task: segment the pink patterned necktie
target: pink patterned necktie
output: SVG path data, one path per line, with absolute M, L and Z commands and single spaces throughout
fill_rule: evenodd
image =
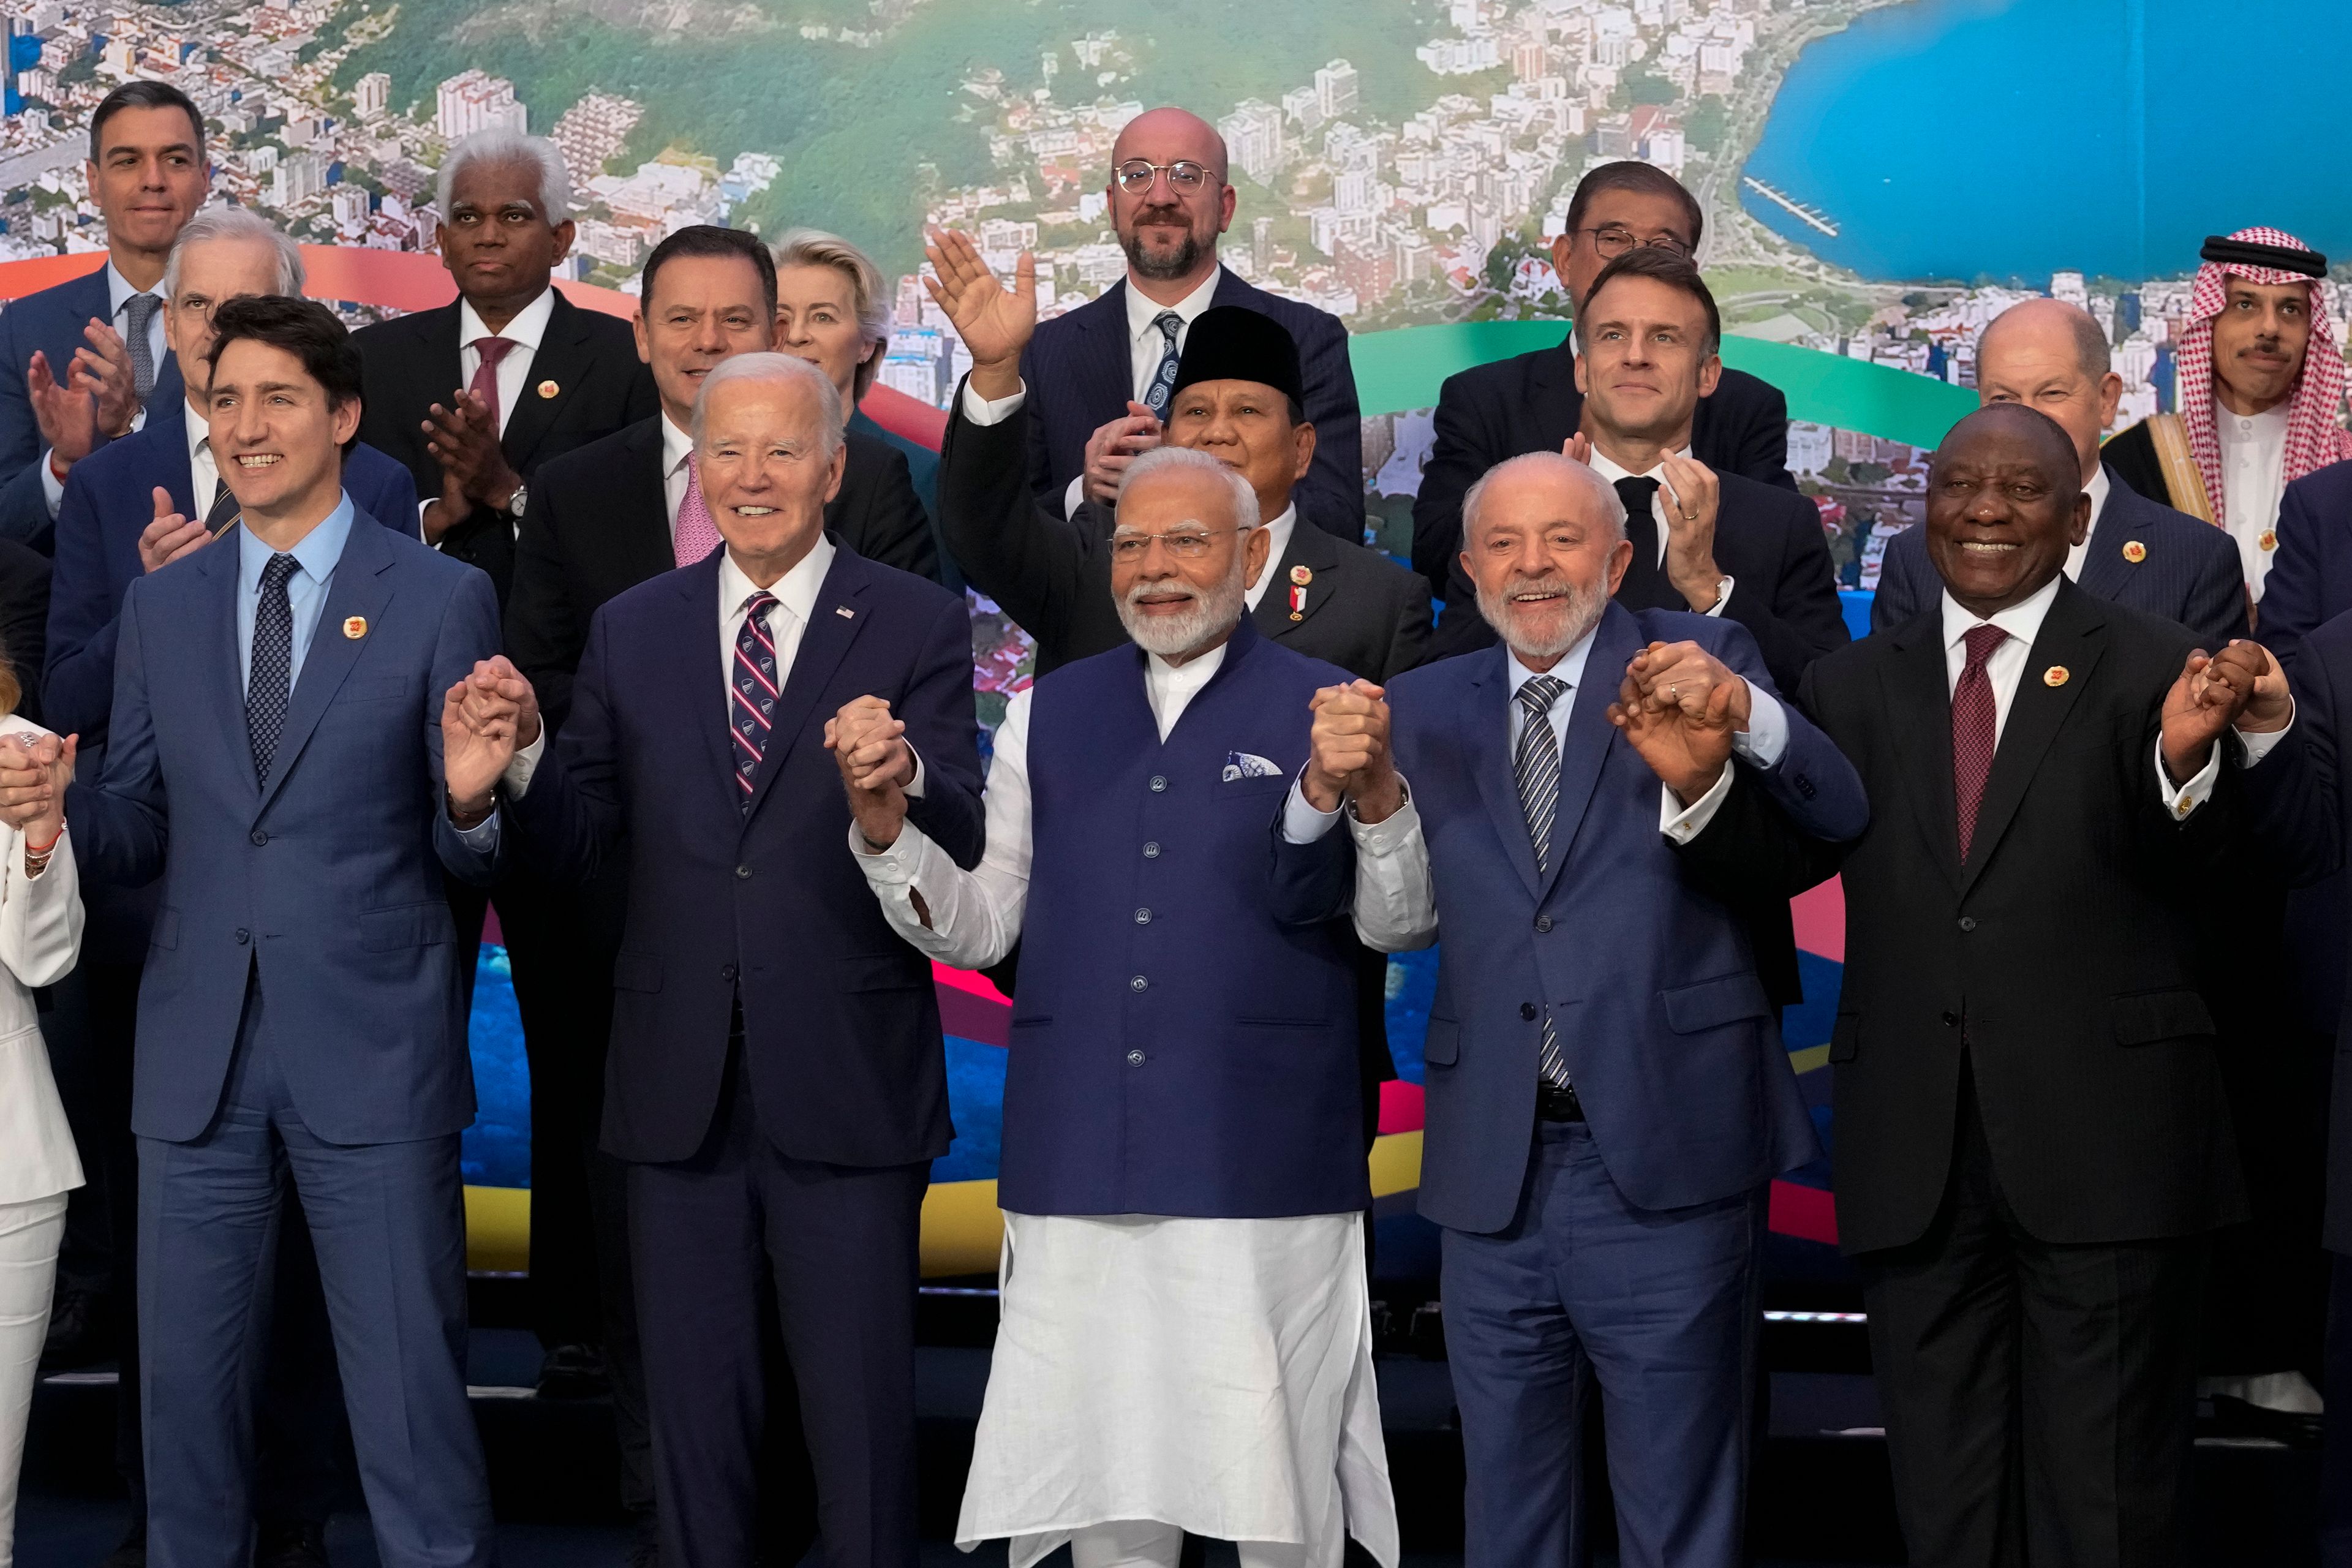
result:
M 1966 662 L 1953 692 L 1951 707 L 1953 763 L 1959 860 L 1966 865 L 1996 748 L 1996 706 L 1987 669 L 1988 658 L 2011 635 L 1996 626 L 1979 625 L 1965 633 Z
M 468 388 L 471 394 L 483 402 L 488 410 L 491 431 L 502 431 L 498 371 L 500 362 L 516 344 L 513 341 L 492 336 L 478 340 L 474 345 L 478 354 L 478 366 Z
M 703 561 L 720 542 L 720 538 L 702 494 L 698 478 L 698 466 L 690 453 L 687 460 L 688 482 L 678 510 L 674 533 L 675 564 L 680 568 Z

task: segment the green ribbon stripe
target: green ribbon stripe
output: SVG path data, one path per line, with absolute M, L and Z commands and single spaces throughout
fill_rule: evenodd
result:
M 1975 394 L 1916 374 L 1793 345 L 1728 335 L 1720 347 L 1725 363 L 1771 383 L 1785 395 L 1791 417 L 1932 449 L 1956 420 L 1978 406 Z M 1354 336 L 1349 345 L 1363 415 L 1371 416 L 1434 406 L 1444 378 L 1468 367 L 1559 344 L 1569 328 L 1563 320 L 1538 320 L 1416 326 Z

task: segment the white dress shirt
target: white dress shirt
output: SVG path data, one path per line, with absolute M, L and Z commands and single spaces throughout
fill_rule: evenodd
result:
M 1129 337 L 1132 398 L 1140 404 L 1145 398 L 1167 349 L 1166 340 L 1154 323 L 1163 311 L 1174 311 L 1180 318 L 1176 348 L 1181 356 L 1192 322 L 1211 307 L 1223 271 L 1219 266 L 1193 291 L 1171 305 L 1160 305 L 1138 289 L 1131 276 L 1127 280 L 1124 293 Z M 1065 494 L 1065 515 L 1074 513 L 1084 500 L 1084 474 L 1073 479 Z
M 1664 461 L 1643 474 L 1636 475 L 1602 453 L 1596 446 L 1591 452 L 1590 465 L 1614 487 L 1618 480 L 1628 478 L 1647 478 L 1656 480 L 1659 487 L 1652 498 L 1652 512 L 1656 524 L 1657 552 L 1655 564 L 1663 571 L 1666 559 L 1672 528 L 1678 519 L 1678 508 L 1668 504 L 1674 491 L 1667 479 Z M 1722 616 L 1737 581 L 1727 574 L 1721 578 L 1717 599 L 1704 614 L 1717 617 Z M 1691 456 L 1688 447 L 1673 455 L 1686 458 Z
M 501 439 L 512 413 L 530 386 L 530 369 L 552 313 L 555 291 L 552 284 L 498 332 L 490 332 L 468 300 L 459 300 L 460 366 L 457 388 L 469 389 L 481 363 L 480 340 L 494 335 L 512 342 L 497 369 L 499 434 Z M 420 531 L 425 512 L 440 500 L 437 493 L 419 500 Z
M 2223 492 L 2224 523 L 2240 551 L 2245 579 L 2257 601 L 2261 598 L 2266 575 L 2275 557 L 2275 529 L 2284 489 L 2284 458 L 2290 408 L 2286 401 L 2256 416 L 2238 416 L 2217 401 L 2212 413 L 2220 442 Z
M 128 349 L 130 328 L 127 310 L 131 297 L 143 293 L 156 299 L 159 306 L 150 316 L 147 331 L 150 361 L 160 379 L 168 347 L 164 328 L 162 295 L 156 290 L 141 290 L 129 281 L 110 258 L 104 268 L 109 293 L 110 321 L 122 337 Z M 44 449 L 40 463 L 42 486 L 49 515 L 54 520 L 60 510 L 64 487 L 51 466 L 52 450 Z M 52 375 L 63 385 L 70 373 L 70 355 L 66 364 L 49 366 Z M 134 410 L 131 428 L 134 431 L 143 428 L 147 412 L 143 404 Z
M 1351 810 L 1318 811 L 1304 797 L 1303 781 L 1295 784 L 1286 802 L 1284 834 L 1292 843 L 1312 842 L 1335 826 L 1344 811 L 1357 841 L 1359 854 L 1353 921 L 1361 941 L 1377 951 L 1398 952 L 1427 945 L 1437 935 L 1437 916 L 1426 841 L 1409 790 L 1399 810 L 1379 824 L 1364 824 Z M 1787 714 L 1771 693 L 1750 684 L 1749 728 L 1733 737 L 1734 755 L 1766 770 L 1777 764 L 1787 747 Z M 1598 684 L 1591 700 L 1604 703 L 1615 700 L 1614 681 L 1586 680 L 1585 672 L 1595 633 L 1589 633 L 1548 672 L 1570 683 L 1546 711 L 1558 744 L 1563 743 L 1571 714 L 1584 685 Z M 1711 788 L 1687 806 L 1661 784 L 1660 832 L 1674 843 L 1685 843 L 1704 830 L 1728 794 L 1733 770 L 1727 765 Z M 1538 674 L 1506 648 L 1507 675 L 1511 689 L 1507 723 L 1508 754 L 1515 756 L 1526 713 L 1516 692 Z
M 2071 545 L 2063 568 L 2064 575 L 2071 581 L 2078 581 L 2111 488 L 2105 466 L 2102 462 L 2083 487 L 2084 493 L 2091 498 L 2091 513 L 2083 542 Z
M 1246 607 L 1254 613 L 1279 574 L 1278 569 L 1297 526 L 1297 518 L 1295 504 L 1286 507 L 1281 513 L 1263 525 L 1270 540 L 1265 565 L 1245 592 Z
M 208 419 L 192 406 L 184 424 L 184 433 L 190 463 L 194 512 L 191 521 L 201 521 L 207 517 L 217 497 L 220 481 L 218 467 L 209 445 Z
M 665 500 L 669 528 L 674 541 L 678 515 L 689 483 L 693 442 L 690 433 L 676 425 L 665 410 L 662 415 L 662 451 Z

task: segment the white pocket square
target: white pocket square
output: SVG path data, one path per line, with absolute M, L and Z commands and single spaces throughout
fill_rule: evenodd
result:
M 1223 770 L 1222 780 L 1225 783 L 1244 779 L 1279 776 L 1281 771 L 1267 759 L 1250 753 L 1232 752 Z

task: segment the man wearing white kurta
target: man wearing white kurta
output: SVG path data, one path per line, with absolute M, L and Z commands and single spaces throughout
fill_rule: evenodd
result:
M 967 873 L 902 817 L 895 786 L 860 787 L 897 742 L 886 712 L 835 737 L 856 819 L 850 841 L 894 926 L 936 960 L 975 969 L 1024 944 L 1003 1121 L 1002 1320 L 957 1537 L 961 1546 L 1009 1536 L 1013 1568 L 1025 1568 L 1069 1541 L 1076 1568 L 1176 1563 L 1183 1531 L 1235 1542 L 1246 1568 L 1339 1568 L 1348 1535 L 1392 1566 L 1398 1542 L 1372 1373 L 1362 1229 L 1369 1196 L 1359 1117 L 1352 969 L 1341 926 L 1286 927 L 1274 916 L 1272 835 L 1289 780 L 1306 762 L 1312 697 L 1348 676 L 1257 637 L 1243 614 L 1246 584 L 1263 568 L 1268 543 L 1248 484 L 1204 453 L 1161 447 L 1130 468 L 1110 549 L 1121 616 L 1137 645 L 1066 665 L 1013 699 L 995 739 L 983 862 Z

